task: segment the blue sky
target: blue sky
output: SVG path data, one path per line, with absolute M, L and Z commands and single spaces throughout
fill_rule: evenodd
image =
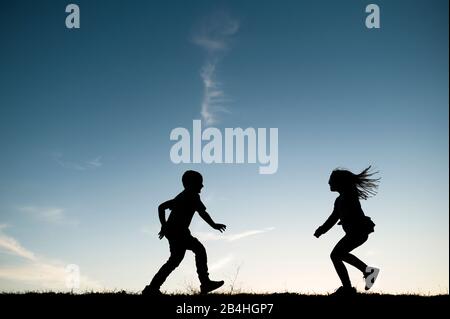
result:
M 82 288 L 141 290 L 169 255 L 167 241 L 158 241 L 157 205 L 181 192 L 181 174 L 188 168 L 202 172 L 205 186 L 201 196 L 214 220 L 229 225 L 226 233 L 219 236 L 197 216 L 190 227 L 207 247 L 212 279 L 226 279 L 225 291 L 239 269 L 235 287 L 248 291 L 330 292 L 340 284 L 329 259 L 329 251 L 344 232 L 337 227 L 318 240 L 311 235 L 330 213 L 336 193 L 330 193 L 326 182 L 332 169 L 342 166 L 357 172 L 371 163 L 381 174 L 380 194 L 362 203 L 366 213 L 376 221 L 376 233 L 355 253 L 370 264 L 383 268 L 376 291 L 393 292 L 448 293 L 449 248 L 448 189 L 448 1 L 376 1 L 381 9 L 381 29 L 370 30 L 365 27 L 365 1 L 300 1 L 193 1 L 76 1 L 81 11 L 81 29 L 65 29 L 65 1 L 2 1 L 0 12 L 0 115 L 0 290 L 64 289 L 64 266 L 77 263 L 82 273 Z M 191 130 L 193 119 L 202 119 L 206 126 L 205 106 L 213 127 L 273 128 L 279 129 L 279 166 L 276 175 L 259 175 L 256 164 L 173 164 L 169 158 L 171 129 L 181 126 Z M 167 291 L 183 291 L 197 285 L 193 257 L 191 253 L 162 288 Z M 358 272 L 350 271 L 359 288 L 363 283 Z M 206 83 L 213 83 L 212 89 L 206 90 Z

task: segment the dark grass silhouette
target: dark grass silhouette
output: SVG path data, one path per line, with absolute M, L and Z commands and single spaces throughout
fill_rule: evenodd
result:
M 341 297 L 325 295 L 304 295 L 292 293 L 260 294 L 232 294 L 186 295 L 181 294 L 154 296 L 145 296 L 138 294 L 130 294 L 125 292 L 109 293 L 87 293 L 83 294 L 53 293 L 44 293 L 0 294 L 0 303 L 3 311 L 7 313 L 11 310 L 18 316 L 28 314 L 61 317 L 67 314 L 91 317 L 95 315 L 100 315 L 104 318 L 112 316 L 130 318 L 136 317 L 157 318 L 297 318 L 313 316 L 318 317 L 371 318 L 376 317 L 380 318 L 398 316 L 403 318 L 422 316 L 430 317 L 444 314 L 448 308 L 449 302 L 449 295 L 428 296 L 420 295 L 401 295 L 359 294 L 349 297 Z M 177 307 L 185 305 L 190 306 L 211 306 L 208 316 L 201 314 L 177 314 Z M 243 305 L 260 305 L 273 303 L 272 312 L 256 313 L 243 312 Z M 236 306 L 241 304 L 241 311 L 227 311 L 222 314 L 223 304 Z M 260 312 L 261 306 L 254 306 L 253 310 Z

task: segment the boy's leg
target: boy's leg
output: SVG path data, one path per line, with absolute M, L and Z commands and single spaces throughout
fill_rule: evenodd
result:
M 192 236 L 190 236 L 187 243 L 187 249 L 188 249 L 194 252 L 195 256 L 196 266 L 199 279 L 201 283 L 204 283 L 209 281 L 209 276 L 207 262 L 207 256 L 205 247 L 202 244 L 198 239 Z
M 207 263 L 207 256 L 206 251 L 204 247 L 199 240 L 194 237 L 190 236 L 187 249 L 192 250 L 195 255 L 197 271 L 199 279 L 201 283 L 201 293 L 205 294 L 221 287 L 224 283 L 224 281 L 211 281 L 209 278 Z
M 168 260 L 159 270 L 152 280 L 149 286 L 152 290 L 158 290 L 165 281 L 172 271 L 180 264 L 184 257 L 186 251 L 186 247 L 182 240 L 169 240 L 170 248 L 170 252 L 171 254 Z

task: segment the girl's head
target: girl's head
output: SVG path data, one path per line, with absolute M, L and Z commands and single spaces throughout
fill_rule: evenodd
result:
M 355 174 L 347 170 L 341 169 L 336 169 L 331 173 L 329 181 L 330 189 L 331 191 L 335 191 L 341 193 L 353 193 L 357 195 L 361 199 L 366 199 L 376 194 L 376 190 L 378 187 L 378 183 L 381 178 L 370 178 L 375 174 L 379 172 L 370 172 L 371 166 L 369 166 L 360 173 L 359 174 Z

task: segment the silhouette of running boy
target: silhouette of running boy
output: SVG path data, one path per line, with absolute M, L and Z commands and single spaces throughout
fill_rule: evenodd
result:
M 206 208 L 202 202 L 199 195 L 203 186 L 203 179 L 201 174 L 195 171 L 189 170 L 183 174 L 182 179 L 184 190 L 174 198 L 163 203 L 158 208 L 159 218 L 162 226 L 158 236 L 161 240 L 164 236 L 168 239 L 170 247 L 170 256 L 168 260 L 160 269 L 154 277 L 149 285 L 144 288 L 142 294 L 160 294 L 160 287 L 171 273 L 181 262 L 185 256 L 186 250 L 190 250 L 194 252 L 198 276 L 201 284 L 201 293 L 205 294 L 222 286 L 225 281 L 213 281 L 209 279 L 206 250 L 199 240 L 191 235 L 189 228 L 192 219 L 196 211 L 211 227 L 222 232 L 226 230 L 226 225 L 215 223 L 206 211 Z M 172 210 L 166 222 L 165 209 Z
M 350 252 L 366 242 L 370 233 L 374 232 L 374 224 L 370 218 L 364 214 L 360 204 L 360 199 L 366 199 L 376 194 L 376 190 L 379 179 L 371 178 L 375 173 L 370 172 L 371 165 L 360 173 L 355 174 L 347 170 L 337 169 L 332 172 L 329 181 L 330 190 L 339 194 L 335 201 L 333 212 L 327 220 L 315 231 L 314 236 L 318 238 L 327 232 L 337 223 L 342 226 L 346 234 L 335 246 L 330 256 L 337 273 L 343 285 L 335 291 L 335 295 L 351 295 L 356 293 L 356 289 L 352 287 L 348 272 L 343 262 L 345 262 L 360 270 L 363 274 L 366 284 L 365 290 L 369 290 L 372 287 L 378 275 L 379 269 L 373 267 L 369 267 Z

